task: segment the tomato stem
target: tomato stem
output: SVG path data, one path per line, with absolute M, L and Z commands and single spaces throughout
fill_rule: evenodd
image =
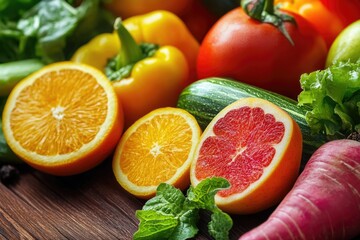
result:
M 125 27 L 124 27 L 120 18 L 117 18 L 114 24 L 114 28 L 117 32 L 119 39 L 121 43 L 121 47 L 119 52 L 115 59 L 116 63 L 116 68 L 117 70 L 123 67 L 137 62 L 142 59 L 143 59 L 143 56 L 141 48 L 136 42 L 134 39 Z
M 284 35 L 291 44 L 294 45 L 294 43 L 291 37 L 287 31 L 284 24 L 286 22 L 290 22 L 296 24 L 295 20 L 292 16 L 279 12 L 275 9 L 273 0 L 241 0 L 241 6 L 244 11 L 248 15 L 252 18 L 262 22 L 271 24 L 278 28 L 280 32 Z

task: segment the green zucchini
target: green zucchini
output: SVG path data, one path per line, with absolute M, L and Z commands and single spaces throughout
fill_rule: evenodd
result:
M 303 137 L 303 154 L 307 159 L 320 146 L 329 140 L 325 135 L 317 134 L 312 134 L 311 130 L 306 121 L 305 116 L 306 112 L 311 109 L 298 106 L 296 101 L 281 95 L 262 89 L 237 81 L 229 79 L 213 77 L 199 80 L 191 84 L 184 89 L 179 96 L 177 104 L 177 107 L 187 110 L 190 113 L 196 118 L 201 128 L 204 130 L 217 113 L 218 113 L 229 104 L 241 98 L 248 97 L 258 97 L 270 101 L 283 109 L 296 121 L 301 129 Z

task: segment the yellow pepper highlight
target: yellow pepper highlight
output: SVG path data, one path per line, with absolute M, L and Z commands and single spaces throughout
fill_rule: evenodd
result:
M 162 46 L 170 45 L 179 49 L 184 55 L 188 63 L 190 74 L 188 79 L 184 83 L 183 88 L 197 79 L 196 74 L 196 66 L 197 56 L 199 49 L 199 43 L 191 33 L 181 19 L 171 12 L 162 10 L 158 10 L 142 15 L 131 17 L 123 21 L 123 24 L 133 37 L 137 43 L 153 43 Z M 75 53 L 72 58 L 73 61 L 86 63 L 96 67 L 102 71 L 106 65 L 107 61 L 118 53 L 121 47 L 120 42 L 116 33 L 105 33 L 97 36 L 88 43 L 79 48 Z
M 131 77 L 118 81 L 114 81 L 113 85 L 123 107 L 126 127 L 128 127 L 139 118 L 152 110 L 161 107 L 176 106 L 177 100 L 182 88 L 183 82 L 188 78 L 188 66 L 186 60 L 181 52 L 177 48 L 170 46 L 165 46 L 158 49 L 153 57 L 147 58 L 136 63 L 132 70 Z

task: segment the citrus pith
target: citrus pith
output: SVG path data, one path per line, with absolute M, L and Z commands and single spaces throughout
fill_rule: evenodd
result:
M 87 65 L 69 62 L 58 62 L 47 66 L 29 76 L 16 85 L 7 100 L 3 113 L 3 129 L 6 140 L 13 151 L 28 164 L 41 171 L 56 175 L 71 175 L 81 173 L 94 167 L 106 158 L 114 149 L 122 133 L 123 125 L 123 115 L 114 90 L 110 82 L 103 73 Z
M 129 192 L 137 197 L 147 199 L 154 196 L 157 188 L 159 184 L 165 182 L 183 190 L 190 185 L 190 181 L 189 172 L 193 154 L 201 134 L 200 128 L 195 118 L 189 113 L 182 109 L 171 107 L 166 107 L 154 110 L 139 119 L 125 131 L 115 151 L 113 159 L 113 171 L 117 180 L 122 187 Z
M 299 172 L 302 149 L 302 135 L 299 127 L 293 119 L 283 110 L 268 101 L 258 98 L 245 98 L 232 103 L 217 114 L 204 131 L 194 155 L 194 160 L 191 167 L 191 183 L 196 186 L 203 179 L 214 176 L 226 178 L 232 186 L 228 189 L 219 191 L 215 197 L 215 202 L 220 208 L 229 213 L 246 214 L 258 212 L 274 205 L 280 201 L 291 188 Z

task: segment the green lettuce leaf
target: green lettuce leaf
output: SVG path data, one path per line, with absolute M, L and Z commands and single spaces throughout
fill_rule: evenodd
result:
M 360 126 L 360 61 L 355 63 L 347 62 L 339 62 L 323 70 L 316 71 L 309 74 L 303 74 L 300 79 L 302 90 L 298 97 L 298 103 L 301 107 L 305 105 L 310 106 L 311 110 L 306 113 L 306 120 L 312 130 L 313 133 L 321 133 L 329 136 L 333 136 L 339 133 L 347 135 L 355 131 L 359 130 Z

